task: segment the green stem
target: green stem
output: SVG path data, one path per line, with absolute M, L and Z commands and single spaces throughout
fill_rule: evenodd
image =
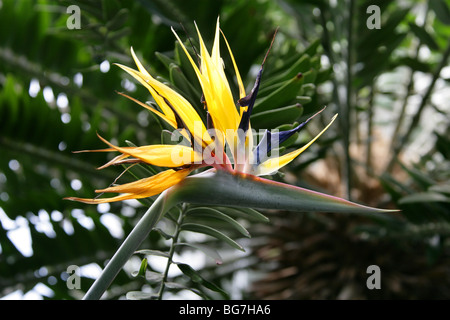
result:
M 174 235 L 172 239 L 172 244 L 169 251 L 169 255 L 166 267 L 163 276 L 158 294 L 158 300 L 161 300 L 165 287 L 165 283 L 167 280 L 169 270 L 171 265 L 173 261 L 173 256 L 175 252 L 176 243 L 178 242 L 178 238 L 181 230 L 180 227 L 184 218 L 186 210 L 186 204 L 184 204 L 180 212 L 180 214 L 177 221 Z
M 403 123 L 405 119 L 406 111 L 408 104 L 408 100 L 412 93 L 413 93 L 414 85 L 414 74 L 413 70 L 411 70 L 409 75 L 410 79 L 408 85 L 407 84 L 406 94 L 403 100 L 402 106 L 400 112 L 395 129 L 394 130 L 393 137 L 391 143 L 390 150 L 394 151 L 396 146 L 395 147 L 395 142 L 398 141 L 398 137 L 400 133 Z M 416 59 L 418 56 L 418 51 L 420 50 L 417 50 Z M 387 171 L 390 171 L 391 168 L 388 168 Z
M 353 105 L 353 70 L 354 58 L 353 45 L 354 13 L 355 5 L 354 0 L 349 0 L 348 4 L 349 8 L 348 23 L 348 39 L 346 63 L 347 63 L 346 96 L 346 103 L 344 108 L 342 108 L 343 113 L 340 121 L 343 135 L 344 149 L 344 157 L 345 155 L 343 170 L 343 176 L 346 198 L 351 200 L 352 177 L 351 168 L 350 145 L 350 115 Z
M 174 201 L 171 201 L 170 193 L 166 191 L 157 198 L 138 223 L 111 259 L 98 279 L 94 283 L 83 298 L 83 300 L 98 300 L 106 290 L 131 256 L 138 248 L 139 246 L 148 235 L 151 230 L 162 217 L 166 211 L 176 204 Z
M 375 82 L 374 82 L 371 87 L 369 95 L 368 108 L 367 116 L 368 116 L 367 128 L 367 132 L 366 153 L 366 174 L 370 176 L 370 172 L 371 172 L 373 168 L 372 163 L 372 152 L 373 130 L 373 107 L 374 91 L 376 90 L 375 86 Z

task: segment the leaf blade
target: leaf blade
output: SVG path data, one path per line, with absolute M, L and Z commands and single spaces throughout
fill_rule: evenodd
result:
M 228 294 L 222 289 L 213 283 L 206 280 L 195 270 L 190 266 L 188 264 L 178 263 L 177 264 L 178 268 L 187 276 L 193 281 L 200 284 L 209 289 L 215 292 L 217 292 L 221 294 L 225 299 L 229 299 L 230 298 Z
M 208 207 L 198 207 L 190 209 L 186 212 L 191 216 L 200 217 L 212 217 L 218 219 L 227 223 L 230 225 L 236 230 L 246 237 L 250 237 L 250 233 L 239 223 L 236 220 L 225 214 L 216 209 Z
M 230 245 L 232 247 L 244 252 L 245 251 L 243 247 L 229 237 L 223 233 L 215 229 L 208 226 L 198 224 L 194 223 L 186 223 L 181 225 L 181 230 L 194 232 L 201 233 L 211 236 L 215 238 L 223 241 Z
M 347 200 L 318 192 L 254 176 L 217 171 L 186 178 L 183 182 L 174 187 L 175 198 L 181 201 L 206 205 L 211 205 L 268 209 L 277 209 L 301 212 L 312 212 L 349 213 L 364 215 L 379 219 L 394 219 L 386 213 L 395 212 L 399 210 L 379 209 L 370 207 L 351 202 Z

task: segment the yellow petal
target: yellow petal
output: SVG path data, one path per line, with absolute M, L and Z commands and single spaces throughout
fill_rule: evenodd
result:
M 172 30 L 189 60 L 196 74 L 202 89 L 209 113 L 213 121 L 214 128 L 221 133 L 216 133 L 219 138 L 218 144 L 223 145 L 221 136 L 226 136 L 229 144 L 234 143 L 234 135 L 226 135 L 227 129 L 236 130 L 239 124 L 239 118 L 232 95 L 223 68 L 223 64 L 219 54 L 219 25 L 217 25 L 215 42 L 213 50 L 214 54 L 213 58 L 210 57 L 200 33 L 197 28 L 199 38 L 201 53 L 201 72 L 179 37 L 173 29 Z
M 123 194 L 109 198 L 105 198 L 91 199 L 71 197 L 65 199 L 69 200 L 78 201 L 90 204 L 95 204 L 112 202 L 133 199 L 137 199 L 149 197 L 160 193 L 181 181 L 190 173 L 191 169 L 184 169 L 176 171 L 171 168 L 156 175 L 133 182 L 122 185 L 107 188 L 95 191 L 99 193 L 108 193 L 110 192 Z
M 138 68 L 139 72 L 140 72 L 146 77 L 150 78 L 152 77 L 148 72 L 143 66 L 139 59 L 137 57 L 134 51 L 133 47 L 130 48 L 133 59 L 135 63 Z
M 120 193 L 147 194 L 151 194 L 153 195 L 161 192 L 171 186 L 177 183 L 186 177 L 189 173 L 191 169 L 184 169 L 176 171 L 177 170 L 169 169 L 153 176 L 135 181 L 133 182 L 98 190 L 95 191 L 98 193 Z
M 240 99 L 246 96 L 245 89 L 244 85 L 239 72 L 235 59 L 228 42 L 223 32 L 222 31 L 222 35 L 224 39 L 228 49 L 232 62 L 234 67 L 237 80 L 239 88 L 240 95 L 239 97 Z
M 163 99 L 147 81 L 152 77 L 142 74 L 142 73 L 121 64 L 115 64 L 128 73 L 137 80 L 148 89 L 157 104 L 158 104 L 165 115 L 172 123 L 176 123 L 175 115 L 169 106 L 167 106 Z M 152 107 L 151 111 L 155 110 Z
M 154 83 L 159 82 L 152 77 L 143 66 L 140 61 L 137 57 L 132 47 L 131 46 L 131 51 L 133 59 L 137 66 L 141 74 L 140 76 L 148 83 L 150 79 Z M 173 111 L 167 104 L 164 100 L 164 98 L 160 96 L 157 91 L 158 97 L 158 105 L 163 109 L 165 114 L 168 114 L 170 119 L 176 119 Z M 187 104 L 186 109 L 190 117 L 195 119 L 194 121 L 201 121 L 197 113 L 185 99 L 184 104 Z M 180 98 L 184 99 L 181 95 Z M 178 106 L 172 106 L 176 108 Z M 169 87 L 165 87 L 169 89 Z M 178 109 L 177 112 L 178 114 Z M 184 120 L 187 125 L 185 120 Z M 176 124 L 175 127 L 176 129 Z
M 188 164 L 197 163 L 202 161 L 202 155 L 195 151 L 190 147 L 182 145 L 153 145 L 138 147 L 121 147 L 115 146 L 100 136 L 99 137 L 100 139 L 114 149 L 122 153 L 136 158 L 153 165 L 165 167 L 179 167 Z
M 217 65 L 222 64 L 222 60 L 220 54 L 220 35 L 219 20 L 219 16 L 217 19 L 216 25 L 215 36 L 213 46 L 211 52 L 211 57 L 214 64 Z M 198 29 L 196 25 L 197 30 L 198 32 Z
M 199 115 L 189 102 L 182 96 L 168 86 L 156 80 L 147 72 L 140 72 L 120 64 L 116 64 L 136 79 L 148 89 L 158 105 L 160 106 L 166 116 L 172 121 L 176 122 L 175 112 L 177 114 L 188 131 L 193 135 L 197 142 L 204 146 L 203 139 L 207 145 L 212 141 Z M 138 66 L 139 69 L 145 70 L 135 55 L 132 50 L 133 57 Z
M 140 101 L 129 96 L 129 95 L 119 92 L 117 92 L 121 95 L 133 101 L 138 104 L 154 113 L 160 117 L 168 123 L 174 128 L 177 129 L 177 125 L 176 120 L 174 114 L 172 118 L 172 116 L 166 116 L 166 114 L 164 114 L 153 108 L 147 104 Z
M 265 175 L 273 173 L 293 160 L 305 150 L 313 143 L 329 128 L 336 118 L 337 113 L 332 119 L 328 125 L 315 137 L 307 144 L 301 148 L 298 149 L 279 157 L 269 159 L 258 166 L 256 170 L 255 174 L 259 176 L 261 175 Z
M 201 66 L 201 72 L 204 77 L 202 83 L 202 89 L 204 89 L 206 103 L 216 129 L 220 130 L 225 134 L 227 129 L 231 129 L 236 130 L 239 124 L 239 117 L 227 79 L 224 70 L 223 62 L 219 50 L 219 38 L 220 34 L 219 30 L 219 21 L 217 24 L 212 57 L 209 55 L 199 30 L 197 29 L 198 36 L 200 44 Z

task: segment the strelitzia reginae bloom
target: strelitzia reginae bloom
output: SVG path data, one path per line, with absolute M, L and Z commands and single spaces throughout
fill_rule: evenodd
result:
M 125 163 L 141 162 L 170 169 L 153 176 L 130 183 L 115 186 L 95 191 L 101 193 L 121 193 L 117 197 L 90 199 L 72 198 L 68 199 L 94 204 L 149 197 L 160 193 L 184 180 L 193 170 L 207 166 L 233 174 L 260 176 L 273 173 L 293 160 L 325 132 L 335 119 L 337 115 L 332 118 L 330 123 L 314 138 L 301 148 L 280 156 L 274 154 L 267 156 L 281 143 L 305 126 L 314 117 L 310 118 L 292 130 L 280 132 L 267 130 L 258 145 L 254 145 L 254 139 L 250 121 L 250 116 L 258 93 L 264 62 L 262 64 L 253 88 L 247 96 L 233 54 L 224 35 L 223 37 L 233 64 L 239 90 L 239 99 L 234 98 L 224 71 L 224 65 L 220 53 L 220 29 L 218 20 L 216 28 L 214 43 L 210 55 L 197 28 L 200 45 L 200 66 L 197 65 L 176 33 L 172 30 L 190 61 L 197 76 L 203 92 L 203 102 L 206 108 L 208 123 L 204 124 L 196 109 L 181 95 L 167 85 L 162 83 L 149 74 L 137 57 L 132 48 L 131 53 L 138 70 L 117 64 L 148 89 L 153 98 L 160 108 L 159 110 L 126 95 L 122 94 L 154 113 L 190 142 L 190 146 L 182 145 L 153 145 L 138 147 L 118 147 L 99 136 L 111 148 L 100 150 L 90 150 L 94 152 L 117 152 L 122 153 L 100 168 Z M 229 152 L 224 151 L 227 145 Z
M 365 214 L 380 219 L 386 219 L 390 217 L 381 213 L 390 211 L 364 206 L 339 198 L 259 177 L 275 172 L 296 158 L 328 129 L 338 115 L 333 116 L 328 125 L 303 147 L 282 155 L 275 154 L 276 147 L 306 125 L 314 116 L 291 130 L 278 132 L 266 130 L 259 143 L 255 143 L 251 128 L 250 118 L 256 99 L 267 54 L 263 61 L 252 90 L 247 94 L 233 55 L 227 40 L 220 30 L 218 20 L 211 54 L 207 49 L 197 27 L 200 48 L 198 65 L 176 33 L 172 30 L 194 69 L 203 93 L 201 99 L 206 111 L 207 123 L 203 123 L 195 108 L 180 94 L 148 73 L 131 48 L 131 53 L 138 70 L 122 65 L 118 65 L 148 89 L 160 110 L 123 94 L 162 119 L 190 143 L 181 145 L 152 145 L 137 147 L 120 147 L 112 144 L 99 136 L 110 148 L 99 150 L 90 150 L 96 152 L 120 152 L 117 156 L 100 168 L 121 164 L 143 163 L 167 168 L 158 174 L 129 183 L 111 186 L 95 192 L 102 193 L 118 193 L 114 197 L 89 199 L 72 197 L 67 199 L 93 204 L 151 197 L 160 194 L 129 235 L 86 295 L 84 299 L 98 299 L 118 272 L 148 234 L 153 227 L 170 208 L 181 203 L 195 203 L 205 205 L 230 206 L 289 210 L 301 212 L 312 211 L 339 212 Z M 220 52 L 221 33 L 232 62 L 239 90 L 239 97 L 233 97 L 225 72 Z M 211 167 L 211 169 L 191 175 L 193 171 L 202 167 Z

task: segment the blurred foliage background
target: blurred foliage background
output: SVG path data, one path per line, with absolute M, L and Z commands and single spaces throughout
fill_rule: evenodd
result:
M 164 141 L 163 124 L 143 109 L 115 92 L 126 92 L 141 101 L 149 100 L 149 94 L 116 67 L 114 61 L 132 66 L 129 48 L 133 47 L 153 75 L 158 75 L 200 107 L 199 86 L 170 29 L 174 27 L 180 36 L 196 38 L 194 20 L 210 45 L 217 17 L 230 44 L 246 86 L 249 90 L 276 27 L 280 30 L 266 64 L 252 122 L 255 128 L 287 128 L 323 107 L 328 106 L 321 118 L 283 147 L 290 148 L 303 143 L 335 113 L 339 113 L 339 122 L 294 162 L 272 178 L 339 196 L 372 206 L 402 209 L 389 220 L 368 220 L 360 217 L 322 213 L 262 212 L 271 219 L 269 223 L 250 219 L 244 220 L 252 238 L 242 239 L 230 230 L 223 229 L 246 249 L 245 253 L 231 251 L 205 236 L 194 239 L 200 244 L 216 245 L 223 258 L 222 265 L 211 264 L 211 259 L 194 250 L 184 257 L 203 278 L 224 288 L 233 299 L 450 299 L 450 104 L 450 1 L 278 0 L 218 0 L 59 1 L 0 0 L 0 298 L 80 299 L 146 208 L 135 201 L 95 206 L 61 200 L 66 196 L 93 197 L 93 189 L 106 187 L 121 173 L 121 168 L 95 169 L 109 160 L 106 154 L 72 154 L 76 150 L 104 148 L 96 133 L 117 144 L 130 141 L 139 146 Z M 107 294 L 108 299 L 122 298 L 130 291 L 144 291 L 151 286 L 151 277 L 135 277 L 142 258 L 135 256 L 117 277 Z M 366 286 L 369 265 L 378 265 L 381 270 L 381 290 L 369 290 Z M 81 266 L 80 290 L 68 290 L 66 283 L 69 265 Z M 142 246 L 164 250 L 167 244 L 156 229 Z M 66 10 L 71 4 L 80 7 L 80 29 L 70 29 L 67 24 L 73 13 Z M 167 293 L 167 298 L 199 298 L 194 293 L 173 286 Z M 148 258 L 149 268 L 158 271 L 158 261 Z M 174 279 L 183 275 L 174 273 Z

